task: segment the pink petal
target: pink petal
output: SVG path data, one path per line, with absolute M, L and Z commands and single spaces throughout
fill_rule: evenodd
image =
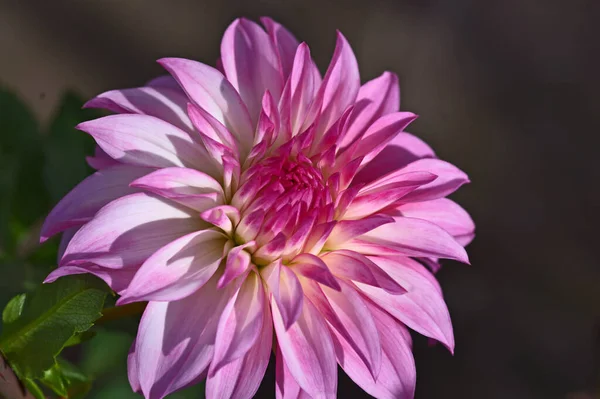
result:
M 360 190 L 357 196 L 352 200 L 343 216 L 344 219 L 360 219 L 378 212 L 387 207 L 392 205 L 408 196 L 412 192 L 425 185 L 437 179 L 437 176 L 428 172 L 414 172 L 410 173 L 405 173 L 387 182 L 379 184 L 378 181 Z
M 242 218 L 236 229 L 235 235 L 237 240 L 241 242 L 247 242 L 255 239 L 258 233 L 265 217 L 265 211 L 262 209 L 256 209 L 258 210 L 249 213 Z
M 224 246 L 227 238 L 220 233 L 212 230 L 203 230 L 191 233 L 168 244 L 157 251 L 142 264 L 126 291 L 122 295 L 117 304 L 123 304 L 142 301 L 172 301 L 181 299 L 195 292 L 201 287 L 214 275 L 222 260 Z
M 312 120 L 306 120 L 312 103 L 318 90 L 320 82 L 320 76 L 315 73 L 316 67 L 311 57 L 309 48 L 304 42 L 297 47 L 290 76 L 285 85 L 280 104 L 280 109 L 282 125 L 289 134 L 288 138 L 301 133 L 301 128 L 307 124 L 312 123 Z
M 261 274 L 267 285 L 270 294 L 277 305 L 285 328 L 288 329 L 296 322 L 302 310 L 304 297 L 301 285 L 294 272 L 286 266 L 282 265 L 281 260 L 278 260 L 269 265 L 262 270 Z
M 44 281 L 44 283 L 51 283 L 64 276 L 89 273 L 101 279 L 115 292 L 120 293 L 129 286 L 137 270 L 136 268 L 120 269 L 116 270 L 107 268 L 90 263 L 74 266 L 62 266 L 57 268 L 48 275 Z
M 400 254 L 408 256 L 444 258 L 453 259 L 469 264 L 468 255 L 462 246 L 447 232 L 433 223 L 423 220 L 404 217 L 396 217 L 395 222 L 383 225 L 357 238 L 344 243 L 340 247 L 351 249 L 361 253 L 370 255 L 391 254 Z
M 251 266 L 251 256 L 246 250 L 247 248 L 255 245 L 254 240 L 249 242 L 235 247 L 228 252 L 224 272 L 217 284 L 218 288 L 222 288 L 232 282 L 233 280 L 247 272 Z
M 286 247 L 283 253 L 283 259 L 286 261 L 294 257 L 304 246 L 311 234 L 317 216 L 316 212 L 313 213 L 305 216 L 305 217 L 300 223 L 296 230 L 288 239 L 286 243 Z
M 281 257 L 286 246 L 287 237 L 283 233 L 279 232 L 273 239 L 262 246 L 253 254 L 253 259 L 255 263 L 263 265 L 267 265 Z
M 99 170 L 103 169 L 120 164 L 120 162 L 115 160 L 108 155 L 100 146 L 96 145 L 94 152 L 94 156 L 87 156 L 86 161 L 90 167 L 94 169 Z
M 283 358 L 280 347 L 278 345 L 276 351 L 276 399 L 312 399 L 305 391 L 303 391 L 300 387 L 290 372 L 288 367 Z
M 201 213 L 201 218 L 207 222 L 212 224 L 221 229 L 227 234 L 233 234 L 233 228 L 239 223 L 240 217 L 239 211 L 234 207 L 227 205 L 222 205 L 207 210 Z
M 342 278 L 381 288 L 390 293 L 398 295 L 406 292 L 406 290 L 368 258 L 356 252 L 347 250 L 329 251 L 321 257 L 333 274 Z
M 175 167 L 169 168 L 162 168 L 152 173 L 146 175 L 132 182 L 130 186 L 142 189 L 172 200 L 199 212 L 221 205 L 225 202 L 224 193 L 220 183 L 210 176 L 195 169 Z
M 86 103 L 83 108 L 103 108 L 118 113 L 144 114 L 156 117 L 165 121 L 187 132 L 191 132 L 193 129 L 192 123 L 186 113 L 188 100 L 184 93 L 179 89 L 175 90 L 169 88 L 159 87 L 141 87 L 135 88 L 109 91 L 101 94 Z
M 140 191 L 129 186 L 132 181 L 139 177 L 151 172 L 154 169 L 124 165 L 117 165 L 110 168 L 101 170 L 88 177 L 80 183 L 56 205 L 45 220 L 41 230 L 41 242 L 45 241 L 52 236 L 72 226 L 79 226 L 90 220 L 104 205 L 120 197 Z
M 352 158 L 364 157 L 361 165 L 366 165 L 372 160 L 398 135 L 412 122 L 418 117 L 410 112 L 395 112 L 390 114 L 385 115 L 378 119 L 369 127 L 361 138 L 353 143 L 345 152 L 342 152 L 342 157 L 347 156 L 346 152 L 350 154 Z
M 269 36 L 258 24 L 246 19 L 236 19 L 228 28 L 224 34 L 221 45 L 221 56 L 226 77 L 238 91 L 248 110 L 253 121 L 257 121 L 261 108 L 261 102 L 264 93 L 267 89 L 278 103 L 283 86 L 283 80 L 279 70 L 279 60 Z
M 395 320 L 372 304 L 365 302 L 374 319 L 379 334 L 381 345 L 381 368 L 378 378 L 374 380 L 369 370 L 353 348 L 339 333 L 335 334 L 334 340 L 339 364 L 353 381 L 369 394 L 377 398 L 386 399 L 412 399 L 414 395 L 416 379 L 416 372 L 412 352 L 410 335 L 405 326 Z
M 170 75 L 164 75 L 154 78 L 147 82 L 145 86 L 152 87 L 165 88 L 169 88 L 173 90 L 177 90 L 183 93 L 183 91 L 180 86 L 178 82 Z
M 244 356 L 259 340 L 264 322 L 264 313 L 267 306 L 265 297 L 265 293 L 262 281 L 256 272 L 251 272 L 231 299 L 225 308 L 219 322 L 216 338 L 215 351 L 209 374 L 209 376 L 214 376 L 223 366 Z
M 311 254 L 316 255 L 320 253 L 333 230 L 337 222 L 326 222 L 317 225 L 314 227 L 309 238 L 307 240 L 304 248 L 302 253 L 307 253 Z
M 170 302 L 150 302 L 147 307 L 141 320 L 137 337 L 135 352 L 138 377 L 142 392 L 147 399 L 161 399 L 165 396 L 197 381 L 206 371 L 213 357 L 216 333 L 220 314 L 233 293 L 230 289 L 218 290 L 216 286 L 216 275 L 210 281 L 194 294 L 178 301 Z
M 130 383 L 132 390 L 136 393 L 142 393 L 141 387 L 139 379 L 139 375 L 137 362 L 137 358 L 135 350 L 136 345 L 136 341 L 134 340 L 127 357 L 128 371 L 128 379 Z
M 361 359 L 368 369 L 373 378 L 377 378 L 381 365 L 381 346 L 377 329 L 374 320 L 365 303 L 354 287 L 340 279 L 341 292 L 325 287 L 319 288 L 314 285 L 306 285 L 307 296 L 328 322 L 332 331 L 339 333 L 359 355 Z
M 295 272 L 305 277 L 313 280 L 319 283 L 339 291 L 341 289 L 337 280 L 322 259 L 314 255 L 307 253 L 302 253 L 294 258 L 290 266 Z
M 393 217 L 387 215 L 377 214 L 354 220 L 342 220 L 337 223 L 326 241 L 325 246 L 329 248 L 334 248 L 347 241 L 358 236 L 360 236 L 378 227 L 388 223 L 392 223 L 395 221 Z
M 385 148 L 374 158 L 367 164 L 361 170 L 353 180 L 353 184 L 358 184 L 372 181 L 391 172 L 402 168 L 410 163 L 422 158 L 435 158 L 435 153 L 427 144 L 417 137 L 407 132 L 401 132 L 389 142 Z
M 362 136 L 369 126 L 380 117 L 390 113 L 398 111 L 400 106 L 400 89 L 397 75 L 390 72 L 384 72 L 381 76 L 366 83 L 361 87 L 358 93 L 355 106 L 349 121 L 349 128 L 340 143 L 342 148 L 350 144 L 356 139 Z
M 453 331 L 449 313 L 438 286 L 432 283 L 433 276 L 421 265 L 412 259 L 399 257 L 389 258 L 373 256 L 369 258 L 385 271 L 401 285 L 410 287 L 409 291 L 402 295 L 393 295 L 381 289 L 359 283 L 356 283 L 360 290 L 368 296 L 371 300 L 410 328 L 424 335 L 442 342 L 452 353 L 454 346 Z
M 65 230 L 62 234 L 57 253 L 57 263 L 60 263 L 60 258 L 61 260 L 67 247 L 70 241 L 80 228 L 80 226 L 76 226 L 78 227 L 72 227 Z
M 455 237 L 460 236 L 464 236 L 473 234 L 475 227 L 474 223 L 470 216 L 462 207 L 451 200 L 446 198 L 440 198 L 435 200 L 403 204 L 397 208 L 401 215 L 406 217 L 427 220 L 439 226 Z
M 469 182 L 468 176 L 462 171 L 455 166 L 447 162 L 437 159 L 420 159 L 408 165 L 402 169 L 403 173 L 419 171 L 426 171 L 434 174 L 439 177 L 432 182 L 421 187 L 410 194 L 403 198 L 403 202 L 410 202 L 425 201 L 444 197 L 452 193 L 464 184 Z
M 70 242 L 61 261 L 61 265 L 79 265 L 83 263 L 92 262 L 104 267 L 115 268 L 128 267 L 140 265 L 154 252 L 170 242 L 191 232 L 203 229 L 203 222 L 184 209 L 161 199 L 142 193 L 137 193 L 126 196 L 111 202 L 99 211 L 92 220 L 85 225 L 78 231 Z
M 220 71 L 214 68 L 195 61 L 179 58 L 163 58 L 158 61 L 163 67 L 167 69 L 179 83 L 188 96 L 195 104 L 209 113 L 228 129 L 239 137 L 242 145 L 251 145 L 254 131 L 252 122 L 245 105 L 236 90 Z
M 467 234 L 463 235 L 455 236 L 456 241 L 461 245 L 464 247 L 465 247 L 470 244 L 475 237 L 475 234 Z
M 278 137 L 280 133 L 280 115 L 273 98 L 269 91 L 265 91 L 262 101 L 262 106 L 257 125 L 255 137 L 255 143 L 258 144 L 254 146 L 248 158 L 253 162 L 260 160 L 259 155 L 262 156 Z
M 271 299 L 271 305 L 275 330 L 282 357 L 287 365 L 291 374 L 301 388 L 311 397 L 327 399 L 332 399 L 336 397 L 337 385 L 337 367 L 332 339 L 325 321 L 310 301 L 305 301 L 299 318 L 289 329 L 285 328 L 284 322 L 278 306 L 274 299 Z
M 349 106 L 354 103 L 360 87 L 360 79 L 357 62 L 354 54 L 349 44 L 344 36 L 338 30 L 336 46 L 333 57 L 322 83 L 315 101 L 315 107 L 317 107 L 319 116 L 317 128 L 318 136 L 315 138 L 320 139 L 325 132 L 329 129 Z M 312 122 L 309 117 L 305 123 L 304 128 L 307 128 Z
M 273 44 L 275 50 L 278 57 L 282 75 L 284 81 L 287 79 L 291 72 L 295 54 L 298 47 L 299 43 L 292 33 L 280 24 L 267 17 L 263 17 L 259 19 L 265 27 Z
M 201 108 L 191 103 L 187 107 L 191 121 L 198 131 L 221 144 L 225 145 L 235 153 L 239 153 L 238 144 L 241 139 L 245 141 L 243 137 L 236 137 L 218 120 L 209 113 Z
M 134 165 L 154 167 L 189 166 L 198 169 L 202 169 L 207 160 L 206 152 L 201 146 L 193 141 L 187 133 L 170 124 L 152 116 L 133 114 L 121 114 L 108 116 L 79 124 L 77 128 L 86 132 L 93 136 L 97 143 L 107 154 L 121 162 Z
M 273 340 L 273 330 L 271 313 L 268 306 L 264 306 L 262 324 L 260 328 L 260 335 L 256 342 L 244 356 L 224 366 L 217 371 L 215 375 L 209 376 L 206 382 L 206 395 L 207 399 L 220 398 L 249 399 L 253 397 L 258 389 L 268 366 Z

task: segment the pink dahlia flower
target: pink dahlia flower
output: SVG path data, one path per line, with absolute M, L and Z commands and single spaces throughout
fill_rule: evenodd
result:
M 91 273 L 105 280 L 120 295 L 119 304 L 148 300 L 129 359 L 129 379 L 134 390 L 156 399 L 206 378 L 207 398 L 251 398 L 258 388 L 273 351 L 276 359 L 276 390 L 278 398 L 335 398 L 338 363 L 363 390 L 378 398 L 412 398 L 416 376 L 408 327 L 442 343 L 452 352 L 454 343 L 451 321 L 438 284 L 428 268 L 436 268 L 440 257 L 468 262 L 464 246 L 472 239 L 475 225 L 460 206 L 445 197 L 469 180 L 461 170 L 437 158 L 426 143 L 403 130 L 417 117 L 409 112 L 400 112 L 398 78 L 389 71 L 361 86 L 356 58 L 344 36 L 338 33 L 334 55 L 324 78 L 320 75 L 307 47 L 277 23 L 265 17 L 262 27 L 246 19 L 235 20 L 224 34 L 218 68 L 187 59 L 165 58 L 158 61 L 171 75 L 155 79 L 143 87 L 105 92 L 86 104 L 117 113 L 78 125 L 98 142 L 97 154 L 87 160 L 98 171 L 78 185 L 52 210 L 43 227 L 42 240 L 64 231 L 59 268 L 48 277 L 47 282 L 67 274 Z

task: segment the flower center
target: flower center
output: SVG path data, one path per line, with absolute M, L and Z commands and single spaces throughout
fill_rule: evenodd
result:
M 246 171 L 239 189 L 232 200 L 232 204 L 239 209 L 242 218 L 234 234 L 236 241 L 245 243 L 254 240 L 259 250 L 265 245 L 276 251 L 281 250 L 284 256 L 286 246 L 289 255 L 300 250 L 301 242 L 307 238 L 315 225 L 331 220 L 330 212 L 324 211 L 331 208 L 331 196 L 320 170 L 304 155 L 300 154 L 296 157 L 276 156 L 266 159 Z M 292 250 L 290 246 L 300 247 Z

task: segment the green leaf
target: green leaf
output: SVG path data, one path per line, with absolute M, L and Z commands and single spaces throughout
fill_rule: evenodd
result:
M 94 331 L 85 331 L 81 333 L 77 333 L 70 338 L 65 344 L 65 347 L 68 347 L 78 345 L 84 342 L 86 342 L 96 336 L 96 332 Z
M 50 369 L 45 371 L 41 382 L 62 397 L 65 397 L 71 399 L 75 397 L 81 397 L 91 389 L 91 381 L 89 377 L 81 372 L 77 367 L 63 359 L 58 359 L 56 364 Z
M 37 399 L 46 399 L 46 397 L 41 389 L 35 381 L 31 379 L 28 378 L 23 380 L 23 384 L 28 391 Z
M 90 174 L 91 170 L 85 160 L 85 156 L 93 154 L 94 142 L 89 135 L 75 129 L 76 125 L 86 120 L 92 119 L 98 116 L 97 110 L 82 109 L 83 101 L 71 92 L 67 92 L 63 97 L 61 104 L 50 126 L 44 147 L 46 161 L 44 169 L 44 181 L 53 201 L 57 202 L 77 184 Z
M 101 315 L 104 301 L 107 294 L 107 287 L 97 278 L 88 275 L 64 277 L 51 284 L 44 284 L 31 294 L 27 294 L 21 309 L 19 317 L 4 325 L 0 340 L 0 349 L 19 377 L 42 378 L 45 371 L 54 366 L 56 357 L 71 338 L 76 334 L 88 330 Z M 9 319 L 17 312 L 10 308 L 7 312 Z M 11 308 L 17 308 L 16 303 L 12 302 Z
M 8 324 L 12 323 L 21 315 L 26 298 L 26 294 L 20 294 L 11 299 L 6 306 L 2 314 L 2 320 L 4 324 Z

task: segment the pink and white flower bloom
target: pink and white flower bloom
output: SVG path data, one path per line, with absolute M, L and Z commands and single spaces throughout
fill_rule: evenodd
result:
M 97 171 L 72 190 L 51 212 L 42 229 L 42 240 L 63 231 L 59 268 L 48 277 L 47 282 L 68 274 L 91 273 L 105 280 L 120 295 L 119 304 L 148 301 L 129 359 L 129 378 L 133 389 L 150 399 L 158 399 L 206 378 L 207 398 L 252 398 L 259 386 L 272 353 L 276 360 L 276 393 L 278 398 L 332 398 L 336 396 L 338 363 L 363 390 L 378 398 L 413 398 L 416 378 L 409 328 L 444 344 L 451 352 L 454 347 L 453 329 L 439 284 L 426 266 L 436 268 L 441 257 L 469 263 L 464 247 L 474 237 L 474 224 L 465 210 L 445 197 L 469 181 L 464 172 L 437 158 L 427 144 L 404 130 L 417 116 L 399 109 L 400 96 L 397 75 L 387 72 L 361 86 L 356 58 L 344 36 L 338 32 L 335 52 L 325 75 L 321 76 L 306 46 L 275 21 L 264 17 L 262 26 L 245 19 L 235 20 L 224 34 L 218 68 L 187 59 L 165 58 L 158 61 L 171 75 L 153 80 L 143 87 L 105 92 L 87 103 L 86 107 L 105 108 L 116 114 L 79 124 L 79 129 L 93 136 L 98 145 L 96 154 L 87 160 Z

